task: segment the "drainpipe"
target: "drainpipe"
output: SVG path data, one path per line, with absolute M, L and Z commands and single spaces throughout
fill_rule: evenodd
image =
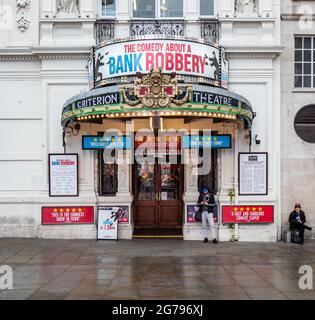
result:
M 239 142 L 239 126 L 240 125 L 236 124 L 235 129 L 235 166 L 234 193 L 235 205 L 237 206 L 239 203 L 238 189 L 239 185 L 238 176 L 238 162 Z M 239 239 L 239 224 L 235 224 L 235 230 L 234 237 L 234 241 L 238 241 Z

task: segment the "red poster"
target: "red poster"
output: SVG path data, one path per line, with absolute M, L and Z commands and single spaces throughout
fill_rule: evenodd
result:
M 74 207 L 42 207 L 42 225 L 53 225 L 74 224 L 94 224 L 94 207 L 91 206 L 87 207 L 78 207 L 72 206 Z
M 222 220 L 223 224 L 232 223 L 244 224 L 255 223 L 274 223 L 274 206 L 267 206 L 245 205 L 243 206 L 222 206 Z

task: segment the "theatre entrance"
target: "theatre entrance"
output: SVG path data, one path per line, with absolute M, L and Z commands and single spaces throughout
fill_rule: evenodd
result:
M 153 236 L 182 236 L 182 226 L 184 213 L 182 204 L 184 167 L 181 163 L 180 151 L 181 141 L 175 141 L 175 145 L 168 141 L 164 153 L 157 152 L 157 137 L 153 145 L 148 147 L 148 151 L 156 149 L 155 157 L 150 162 L 142 160 L 136 159 L 133 168 L 133 183 L 134 205 L 134 224 L 135 230 L 134 235 Z

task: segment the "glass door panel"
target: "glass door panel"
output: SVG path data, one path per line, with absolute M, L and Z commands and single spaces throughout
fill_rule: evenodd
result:
M 176 164 L 161 164 L 160 167 L 160 200 L 163 201 L 171 201 L 178 200 L 179 198 L 179 176 L 178 165 Z
M 137 164 L 137 186 L 138 200 L 156 201 L 156 185 L 155 166 L 154 164 L 150 164 L 144 163 L 142 164 Z

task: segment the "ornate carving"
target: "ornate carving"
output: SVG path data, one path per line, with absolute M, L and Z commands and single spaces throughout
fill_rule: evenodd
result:
M 21 12 L 21 14 L 17 19 L 17 25 L 21 32 L 25 32 L 30 26 L 31 22 L 30 20 L 26 18 L 25 13 L 26 10 L 30 9 L 31 1 L 32 0 L 16 0 L 17 13 Z
M 30 7 L 31 1 L 32 0 L 16 0 L 17 12 L 21 11 L 19 10 L 24 10 Z
M 21 18 L 17 20 L 17 22 L 18 28 L 22 31 L 20 32 L 25 32 L 29 27 L 31 22 L 23 16 Z
M 107 40 L 107 41 L 113 39 L 115 34 L 115 21 L 113 20 L 100 20 L 96 22 L 96 38 L 97 44 L 99 44 Z
M 143 107 L 160 108 L 158 107 L 164 108 L 168 106 L 172 102 L 178 105 L 184 104 L 189 99 L 190 88 L 184 93 L 178 89 L 177 82 L 177 78 L 175 72 L 170 75 L 163 75 L 161 67 L 155 69 L 151 68 L 150 73 L 144 76 L 142 73 L 137 73 L 137 78 L 134 84 L 134 88 L 127 91 L 125 88 L 121 89 L 122 94 L 125 102 L 131 106 L 135 106 L 141 103 Z
M 247 16 L 245 17 L 256 16 L 258 13 L 258 0 L 235 0 L 235 14 L 238 16 Z
M 60 14 L 78 14 L 80 13 L 79 8 L 79 0 L 57 0 L 57 13 Z

